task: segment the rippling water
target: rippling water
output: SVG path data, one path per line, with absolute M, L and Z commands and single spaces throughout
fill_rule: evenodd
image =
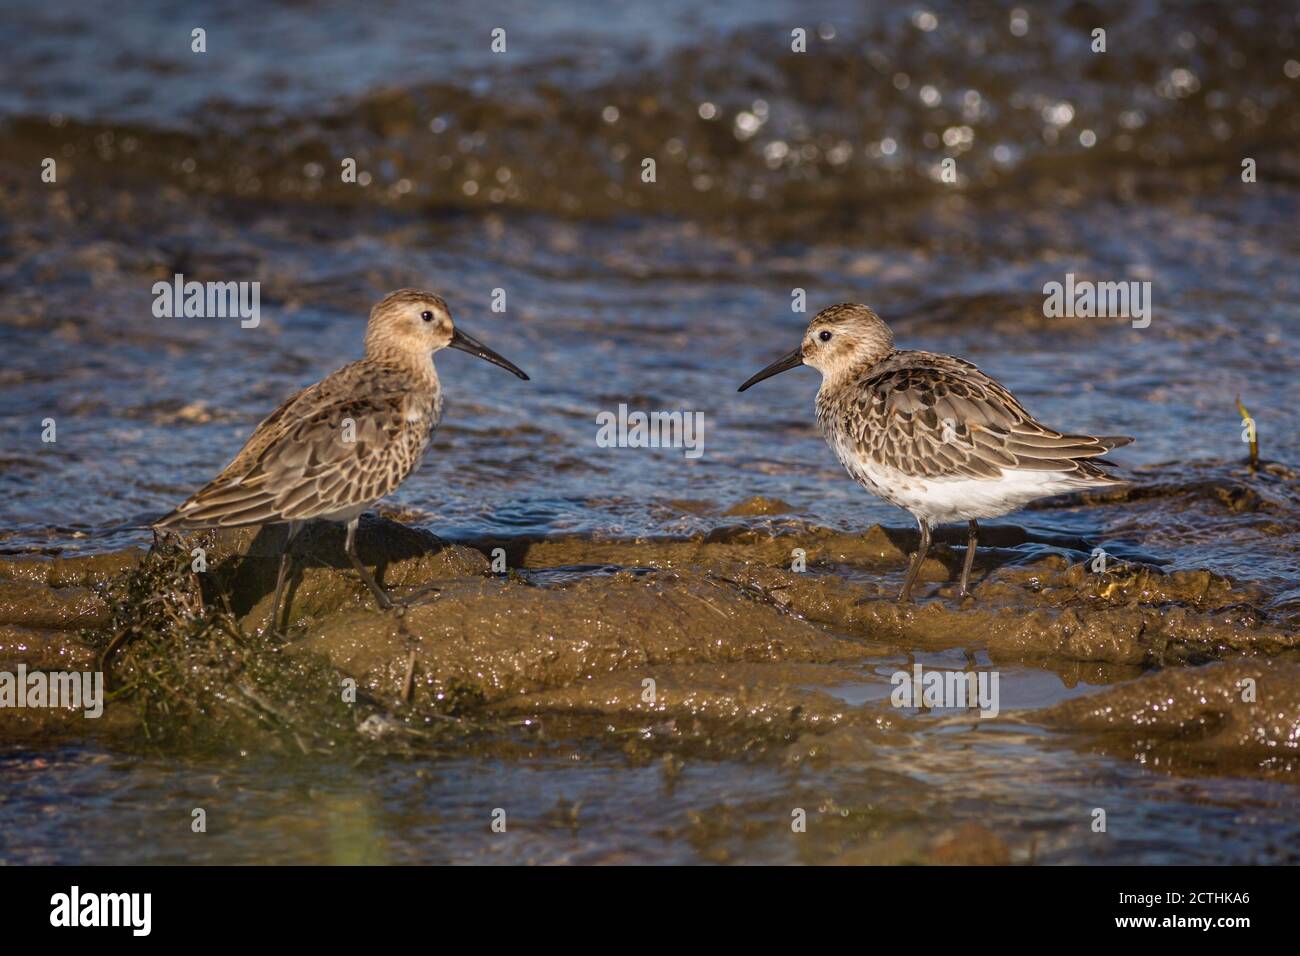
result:
M 738 396 L 736 385 L 797 342 L 808 316 L 791 311 L 792 289 L 805 290 L 809 313 L 837 301 L 868 301 L 894 327 L 900 346 L 959 353 L 1005 383 L 1048 425 L 1135 437 L 1116 457 L 1128 474 L 1172 497 L 1090 509 L 1036 509 L 1010 519 L 1044 542 L 1083 536 L 1117 553 L 1256 581 L 1276 609 L 1300 609 L 1300 507 L 1293 481 L 1266 486 L 1260 520 L 1231 520 L 1216 505 L 1245 458 L 1238 394 L 1257 421 L 1265 459 L 1300 461 L 1293 409 L 1300 397 L 1300 14 L 1289 2 L 1228 5 L 1050 3 L 969 11 L 964 4 L 751 3 L 710 10 L 676 1 L 623 9 L 604 4 L 475 3 L 431 14 L 418 2 L 140 4 L 112 18 L 82 4 L 57 2 L 0 10 L 0 125 L 5 141 L 0 230 L 0 551 L 97 552 L 147 540 L 138 529 L 220 469 L 259 419 L 289 393 L 359 355 L 366 311 L 386 291 L 406 285 L 442 290 L 459 324 L 531 373 L 530 384 L 455 352 L 437 356 L 448 405 L 428 460 L 390 502 L 444 537 L 572 532 L 612 537 L 691 534 L 746 519 L 761 526 L 805 519 L 847 529 L 911 519 L 861 492 L 844 474 L 812 427 L 816 373 L 797 370 Z M 189 279 L 261 282 L 262 324 L 153 317 L 151 285 L 179 271 Z M 618 407 L 704 412 L 704 455 L 596 447 L 596 414 Z M 1043 317 L 1043 287 L 1066 277 L 1151 282 L 1152 321 Z M 741 519 L 723 513 L 754 494 L 787 501 L 788 515 Z M 808 29 L 808 54 L 790 52 L 791 28 Z M 58 159 L 58 185 L 39 182 L 45 156 Z M 343 159 L 355 158 L 361 183 L 339 182 Z M 192 28 L 207 29 L 207 54 L 189 52 Z M 507 29 L 507 52 L 490 52 L 492 28 Z M 1096 25 L 1107 28 L 1107 52 L 1090 51 Z M 641 182 L 643 158 L 657 160 L 657 182 Z M 45 418 L 57 421 L 57 443 L 39 441 Z M 942 181 L 943 158 L 956 159 L 957 183 Z M 1257 182 L 1242 182 L 1242 159 L 1256 160 Z M 506 312 L 490 310 L 494 289 L 506 290 Z M 75 759 L 57 774 L 88 773 Z

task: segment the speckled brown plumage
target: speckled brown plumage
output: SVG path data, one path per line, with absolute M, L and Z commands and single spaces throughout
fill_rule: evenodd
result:
M 894 351 L 881 361 L 851 377 L 838 388 L 820 390 L 816 404 L 817 421 L 825 435 L 843 435 L 837 440 L 883 467 L 906 475 L 937 479 L 949 477 L 996 480 L 1008 469 L 1076 474 L 1081 480 L 1113 481 L 1090 460 L 1132 439 L 1060 433 L 1037 422 L 1008 390 L 969 362 L 947 355 L 920 351 Z
M 824 377 L 816 399 L 816 419 L 824 437 L 848 472 L 869 491 L 913 514 L 921 530 L 921 542 L 899 597 L 907 599 L 930 542 L 930 528 L 943 522 L 968 521 L 970 533 L 959 593 L 966 594 L 976 540 L 978 519 L 1005 515 L 1040 497 L 1081 489 L 1123 484 L 1104 471 L 1099 456 L 1133 439 L 1061 432 L 1043 425 L 1031 416 L 1009 390 L 967 361 L 943 354 L 895 349 L 893 332 L 868 306 L 842 303 L 823 310 L 810 322 L 800 347 L 751 377 L 740 389 L 803 363 L 818 369 Z
M 387 296 L 372 309 L 365 339 L 366 356 L 290 397 L 258 426 L 232 461 L 214 478 L 153 526 L 164 531 L 286 523 L 289 527 L 269 619 L 274 626 L 291 559 L 289 548 L 302 523 L 315 518 L 346 522 L 345 551 L 357 571 L 383 608 L 393 604 L 361 563 L 355 551 L 355 535 L 359 514 L 393 491 L 417 469 L 442 414 L 442 392 L 431 354 L 445 347 L 461 349 L 507 369 L 523 379 L 528 377 L 511 363 L 454 327 L 445 300 L 432 293 L 405 288 Z
M 345 521 L 395 490 L 418 467 L 442 412 L 441 386 L 430 362 L 426 373 L 369 357 L 346 366 L 288 399 L 259 425 L 238 454 L 222 472 L 156 525 L 173 529 L 237 526 L 324 518 Z

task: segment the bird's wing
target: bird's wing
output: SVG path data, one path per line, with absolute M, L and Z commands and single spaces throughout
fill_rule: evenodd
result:
M 859 446 L 877 463 L 917 477 L 1000 478 L 1004 469 L 1052 472 L 1079 472 L 1081 477 L 1094 478 L 1101 474 L 1087 459 L 1102 455 L 1123 440 L 1057 432 L 1036 421 L 1007 389 L 969 363 L 947 356 L 903 351 L 897 360 L 871 370 L 858 380 L 847 418 Z
M 295 395 L 262 423 L 230 465 L 217 477 L 155 526 L 165 528 L 225 527 L 321 517 L 373 502 L 393 491 L 417 464 L 428 435 L 408 426 L 409 399 L 405 392 L 399 389 L 329 387 L 329 380 Z

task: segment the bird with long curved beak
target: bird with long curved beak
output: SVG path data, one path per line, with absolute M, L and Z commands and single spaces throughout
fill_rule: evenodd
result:
M 153 526 L 162 531 L 288 524 L 270 616 L 270 627 L 274 629 L 292 560 L 290 546 L 305 522 L 318 519 L 346 524 L 345 551 L 356 571 L 382 608 L 393 608 L 393 601 L 360 561 L 354 544 L 360 515 L 398 487 L 419 465 L 442 415 L 442 388 L 431 355 L 446 347 L 471 353 L 528 381 L 528 376 L 511 362 L 454 326 L 447 303 L 434 293 L 404 288 L 388 295 L 372 308 L 365 338 L 365 356 L 290 397 L 258 425 L 241 450 L 222 472 Z
M 911 513 L 919 524 L 920 540 L 898 599 L 908 601 L 930 545 L 932 527 L 943 522 L 968 521 L 970 531 L 957 595 L 966 597 L 977 541 L 979 519 L 1003 516 L 1040 497 L 1084 489 L 1109 488 L 1127 483 L 1104 473 L 1099 456 L 1134 439 L 1123 436 L 1096 437 L 1056 431 L 1037 422 L 1006 388 L 967 361 L 943 354 L 895 349 L 893 332 L 868 306 L 842 303 L 823 310 L 812 319 L 799 347 L 768 365 L 740 386 L 740 392 L 765 379 L 806 363 L 821 372 L 823 380 L 816 399 L 816 418 L 822 434 L 850 475 L 870 492 Z

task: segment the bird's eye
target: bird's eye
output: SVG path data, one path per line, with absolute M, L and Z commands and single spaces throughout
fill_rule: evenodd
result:
M 426 310 L 421 313 L 421 317 L 425 322 L 429 322 L 433 320 L 433 314 L 430 310 Z
M 820 340 L 824 342 L 829 341 L 832 337 L 832 331 L 824 330 L 819 333 Z

